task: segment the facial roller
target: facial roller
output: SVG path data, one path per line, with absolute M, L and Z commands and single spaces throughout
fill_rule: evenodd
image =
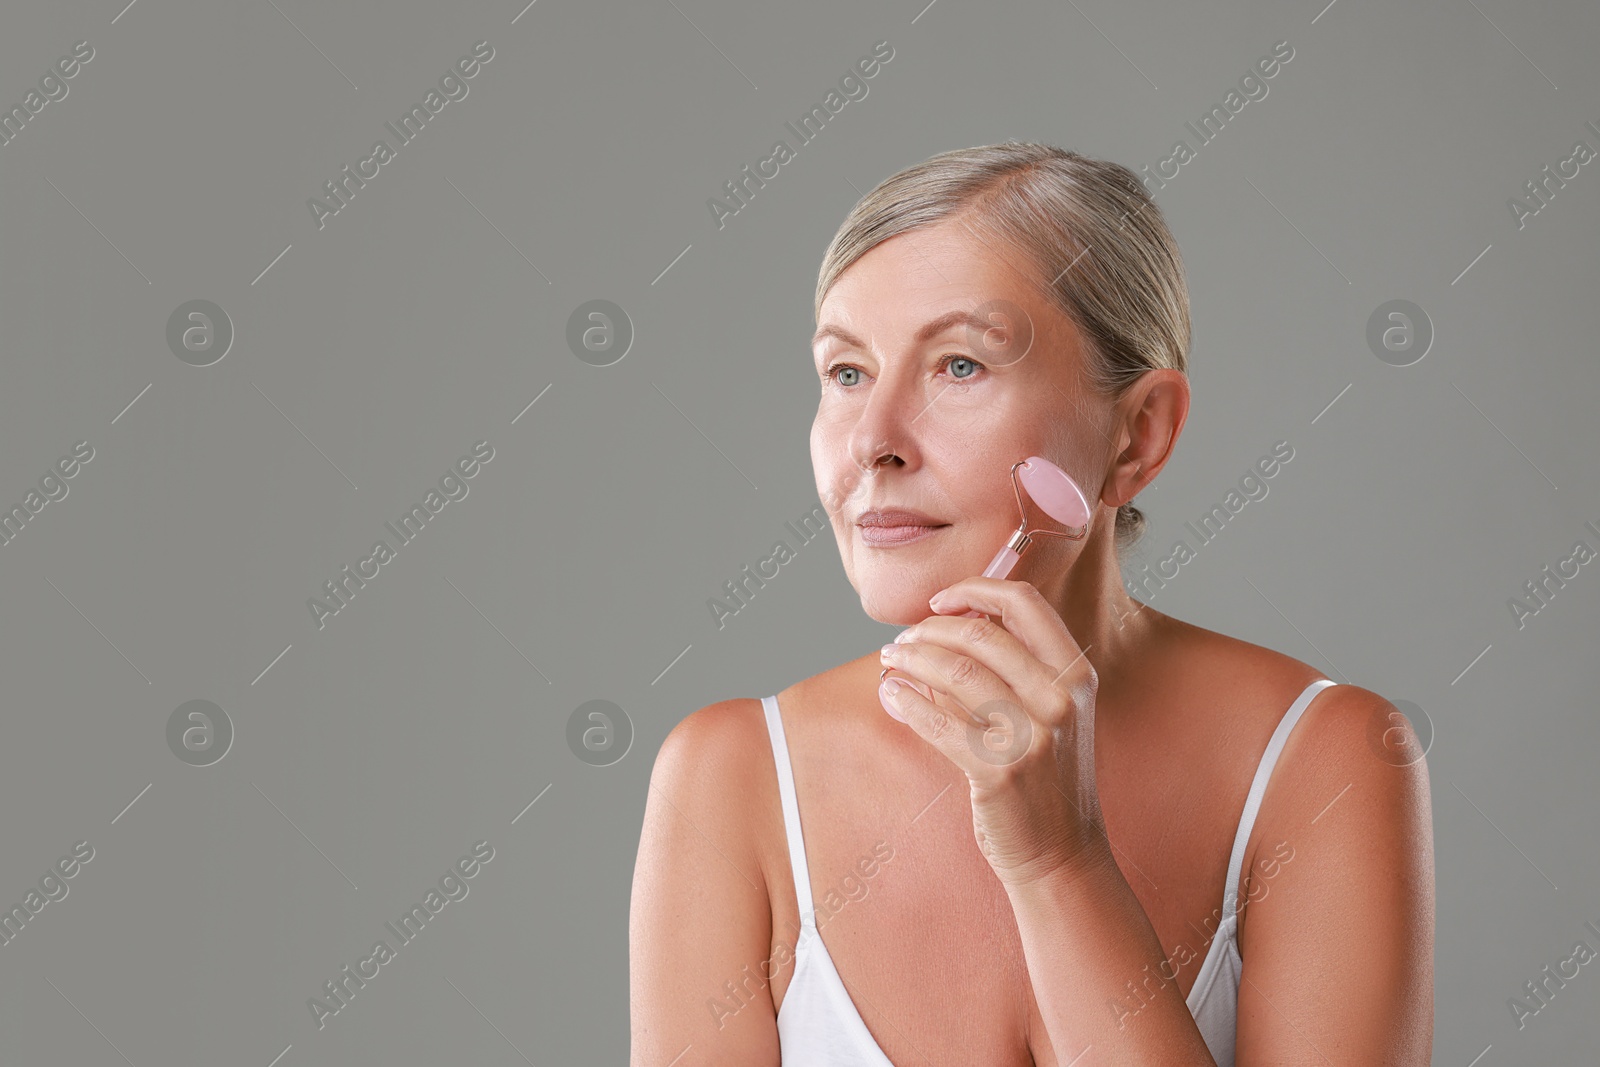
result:
M 1090 508 L 1080 488 L 1068 474 L 1053 462 L 1038 456 L 1032 456 L 1011 466 L 1011 478 L 1017 498 L 1021 523 L 983 571 L 982 577 L 1003 578 L 1008 576 L 1036 534 L 1064 537 L 1070 540 L 1080 540 L 1087 535 Z M 1065 533 L 1042 529 L 1028 530 L 1026 510 L 1021 489 L 1026 488 L 1028 495 L 1045 514 L 1072 531 Z M 963 617 L 981 617 L 984 613 L 974 610 L 964 613 Z

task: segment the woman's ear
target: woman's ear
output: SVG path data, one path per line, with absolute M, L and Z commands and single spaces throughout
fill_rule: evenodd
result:
M 1172 368 L 1146 371 L 1129 388 L 1115 407 L 1123 445 L 1108 473 L 1101 499 L 1105 505 L 1115 508 L 1131 500 L 1158 475 L 1172 454 L 1186 418 L 1190 401 L 1190 386 L 1186 375 Z

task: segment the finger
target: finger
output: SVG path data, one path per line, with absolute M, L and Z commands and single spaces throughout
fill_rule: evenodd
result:
M 1034 586 L 1027 582 L 974 576 L 957 582 L 934 596 L 929 605 L 939 614 L 911 628 L 920 632 L 920 627 L 975 609 L 999 618 L 999 626 L 1019 640 L 1033 657 L 1052 668 L 1049 684 L 1070 690 L 1096 687 L 1097 677 L 1085 654 L 1087 649 L 1080 648 L 1055 609 Z M 958 626 L 965 620 L 954 618 Z
M 962 710 L 973 711 L 993 701 L 1016 698 L 1011 689 L 984 661 L 930 640 L 908 640 L 884 646 L 879 658 L 884 665 L 944 694 Z M 981 716 L 975 716 L 973 721 L 986 722 Z M 962 620 L 963 624 L 971 625 L 970 621 Z M 985 624 L 996 630 L 993 624 Z
M 971 781 L 985 785 L 1000 780 L 1003 768 L 1018 761 L 1029 752 L 1035 736 L 1044 737 L 1019 706 L 1011 701 L 993 710 L 983 727 L 973 724 L 962 709 L 942 707 L 923 697 L 908 684 L 891 684 L 901 681 L 891 673 L 879 689 L 879 697 L 887 713 L 901 721 L 965 772 Z
M 1069 719 L 1086 694 L 1091 696 L 1098 684 L 1094 671 L 1059 617 L 1030 584 L 992 579 L 979 579 L 1009 587 L 1001 591 L 999 620 L 971 620 L 961 616 L 935 615 L 909 628 L 900 638 L 922 643 L 936 643 L 985 663 L 1040 720 L 1054 725 Z M 938 602 L 942 609 L 958 608 L 967 602 L 967 597 Z
M 931 668 L 940 672 L 938 685 L 974 709 L 981 702 L 1001 697 L 1022 697 L 1026 703 L 1058 704 L 1063 694 L 1051 684 L 1059 671 L 1039 660 L 1018 636 L 989 618 L 970 619 L 963 616 L 933 616 L 903 631 L 895 640 L 895 645 L 915 648 Z M 908 664 L 915 662 L 912 657 L 884 658 L 883 663 Z M 972 664 L 962 660 L 976 661 L 992 678 L 981 676 Z
M 908 676 L 902 676 L 899 681 L 912 686 L 924 699 L 932 700 L 932 694 L 926 684 L 912 679 Z M 880 673 L 879 683 L 881 687 L 884 678 L 891 676 L 892 667 L 885 666 Z

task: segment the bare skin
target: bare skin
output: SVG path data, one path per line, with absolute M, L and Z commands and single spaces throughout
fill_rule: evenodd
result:
M 818 317 L 852 336 L 818 343 L 819 374 L 836 361 L 854 365 L 846 387 L 825 383 L 812 439 L 813 462 L 849 577 L 873 619 L 906 626 L 928 618 L 930 595 L 980 571 L 1017 522 L 1007 470 L 1014 459 L 1043 454 L 1071 472 L 1097 509 L 1085 541 L 1039 540 L 1012 575 L 1048 600 L 1094 670 L 1092 764 L 1081 831 L 1105 844 L 1103 865 L 1063 850 L 1060 877 L 1047 881 L 1060 912 L 998 873 L 976 843 L 969 775 L 879 704 L 876 651 L 778 692 L 804 826 L 813 893 L 829 953 L 871 1033 L 894 1064 L 1060 1065 L 1106 1063 L 1211 1063 L 1185 1005 L 1217 924 L 1230 847 L 1253 771 L 1281 714 L 1319 672 L 1293 658 L 1176 620 L 1126 595 L 1112 543 L 1114 510 L 1152 480 L 1170 456 L 1188 409 L 1188 384 L 1178 372 L 1149 372 L 1114 406 L 1086 389 L 1077 330 L 1026 279 L 958 223 L 943 223 L 878 245 L 839 278 Z M 1245 853 L 1237 1064 L 1428 1063 L 1431 1056 L 1433 865 L 1426 763 L 1383 758 L 1371 745 L 1375 721 L 1392 751 L 1415 744 L 1382 696 L 1342 684 L 1317 695 L 1282 752 Z M 703 707 L 675 728 L 656 759 L 635 876 L 630 941 L 634 1065 L 778 1064 L 776 1018 L 788 989 L 798 912 L 770 743 L 759 701 L 738 698 Z M 1025 358 L 997 359 L 1005 345 L 974 348 L 965 328 L 917 342 L 916 329 L 952 307 L 972 308 L 994 298 L 1023 309 L 1036 334 Z M 922 541 L 887 549 L 864 543 L 853 519 L 869 506 L 916 507 L 948 525 Z M 1177 974 L 1142 1005 L 1124 983 L 1147 979 L 1135 962 L 1142 958 Z M 986 367 L 958 385 L 939 359 L 955 351 Z

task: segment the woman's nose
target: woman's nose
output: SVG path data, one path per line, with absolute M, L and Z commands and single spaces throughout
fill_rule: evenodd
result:
M 876 473 L 877 469 L 895 461 L 898 457 L 892 445 L 884 442 L 859 451 L 852 451 L 856 467 L 866 474 Z
M 908 412 L 909 396 L 897 397 L 887 391 L 875 391 L 850 432 L 848 443 L 850 455 L 857 469 L 874 474 L 879 467 L 897 459 L 904 464 L 914 450 L 912 421 L 916 412 Z

